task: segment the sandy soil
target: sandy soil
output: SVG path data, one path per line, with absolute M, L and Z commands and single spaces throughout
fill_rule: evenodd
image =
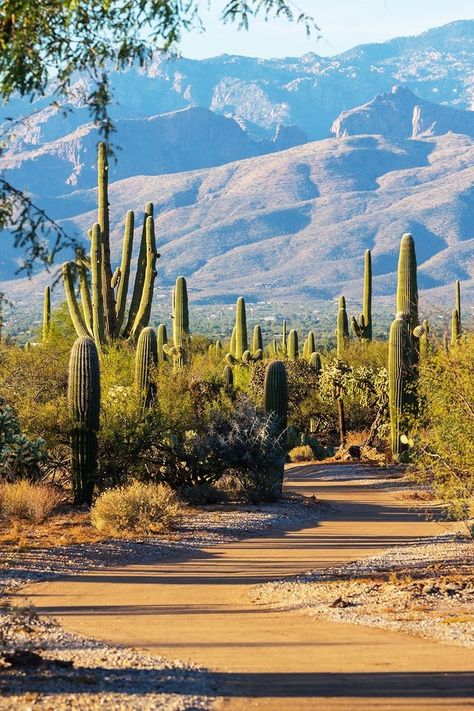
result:
M 474 658 L 463 649 L 393 631 L 375 629 L 323 619 L 314 621 L 292 611 L 282 611 L 272 604 L 257 608 L 248 596 L 252 586 L 308 571 L 321 570 L 376 554 L 388 547 L 419 543 L 421 538 L 442 535 L 444 528 L 413 509 L 413 504 L 398 496 L 392 482 L 379 482 L 377 470 L 343 466 L 319 466 L 294 467 L 288 472 L 291 489 L 321 499 L 330 507 L 321 515 L 316 509 L 313 522 L 226 544 L 184 551 L 168 559 L 111 568 L 101 571 L 85 569 L 81 576 L 65 575 L 62 580 L 34 585 L 15 599 L 20 603 L 31 601 L 43 615 L 57 617 L 67 631 L 139 648 L 144 652 L 187 660 L 212 669 L 217 694 L 227 698 L 219 704 L 226 709 L 314 709 L 323 704 L 326 709 L 471 709 L 474 692 Z

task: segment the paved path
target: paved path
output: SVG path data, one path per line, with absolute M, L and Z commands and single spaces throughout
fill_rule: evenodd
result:
M 251 585 L 318 567 L 322 568 L 374 553 L 388 546 L 407 543 L 420 536 L 428 536 L 441 532 L 440 526 L 421 517 L 387 491 L 377 486 L 360 486 L 337 475 L 350 469 L 306 466 L 288 471 L 289 488 L 324 500 L 336 506 L 335 514 L 324 513 L 312 526 L 185 553 L 167 561 L 92 572 L 29 588 L 28 597 L 41 613 L 55 615 L 66 629 L 151 652 L 194 662 L 217 671 L 216 695 L 227 697 L 218 704 L 222 710 L 252 709 L 286 711 L 313 709 L 404 710 L 474 708 L 474 655 L 468 650 L 382 630 L 312 619 L 296 612 L 282 612 L 252 605 L 246 592 Z

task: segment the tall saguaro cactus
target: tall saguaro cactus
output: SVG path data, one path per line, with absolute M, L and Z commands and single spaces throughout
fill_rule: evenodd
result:
M 51 327 L 51 296 L 50 287 L 46 286 L 44 291 L 43 310 L 42 337 L 42 341 L 45 342 L 47 341 L 50 335 Z
M 401 437 L 406 434 L 406 423 L 410 401 L 409 388 L 412 370 L 411 363 L 411 346 L 408 325 L 404 315 L 400 312 L 392 323 L 389 338 L 388 373 L 389 381 L 389 408 L 391 428 L 391 440 L 392 452 L 394 459 L 403 461 L 407 447 Z
M 337 348 L 337 357 L 340 361 L 343 359 L 346 346 L 348 342 L 349 336 L 348 320 L 346 306 L 345 297 L 341 296 L 339 300 L 336 334 Z
M 157 337 L 154 328 L 147 327 L 142 330 L 138 339 L 137 348 L 135 358 L 135 386 L 141 400 L 143 409 L 149 407 L 152 403 L 156 395 L 156 386 L 150 375 L 151 370 L 157 367 L 158 363 L 158 352 Z
M 401 239 L 398 267 L 397 302 L 397 312 L 403 314 L 407 325 L 411 348 L 410 361 L 411 365 L 415 367 L 419 358 L 419 346 L 418 339 L 415 334 L 415 330 L 419 324 L 418 304 L 417 266 L 414 239 L 411 234 L 405 233 Z
M 99 428 L 100 396 L 100 368 L 97 348 L 93 340 L 85 336 L 77 339 L 72 348 L 69 363 L 68 396 L 69 410 L 72 422 L 71 441 L 71 467 L 74 498 L 75 503 L 91 505 L 97 471 L 97 435 Z
M 366 250 L 364 260 L 364 277 L 363 300 L 363 308 L 358 320 L 353 316 L 351 320 L 352 328 L 355 336 L 362 340 L 372 340 L 372 269 L 371 254 L 370 250 Z
M 248 349 L 247 323 L 246 322 L 246 309 L 244 297 L 238 297 L 236 305 L 235 342 L 235 358 L 239 360 Z
M 172 306 L 173 310 L 172 316 L 173 322 L 173 346 L 164 345 L 163 349 L 165 353 L 172 356 L 176 367 L 182 367 L 188 362 L 189 352 L 189 316 L 188 299 L 186 279 L 181 276 L 177 278 L 175 286 L 173 290 Z
M 104 143 L 98 145 L 98 209 L 97 224 L 88 232 L 91 243 L 91 257 L 86 257 L 79 249 L 76 264 L 71 263 L 63 268 L 64 287 L 72 320 L 77 333 L 81 337 L 86 335 L 94 338 L 99 348 L 112 340 L 130 338 L 136 341 L 141 330 L 149 324 L 156 271 L 156 261 L 159 256 L 155 241 L 152 202 L 146 208 L 134 285 L 128 316 L 125 322 L 126 305 L 130 276 L 134 228 L 134 213 L 130 210 L 126 216 L 121 262 L 113 274 L 111 263 L 108 190 L 108 172 L 107 149 Z M 74 271 L 79 273 L 81 302 L 79 306 L 74 289 Z M 92 285 L 90 288 L 87 271 L 90 267 Z M 101 302 L 100 313 L 97 307 Z
M 280 437 L 285 433 L 287 427 L 288 405 L 288 389 L 286 369 L 284 363 L 278 360 L 274 360 L 269 363 L 265 372 L 264 391 L 264 410 L 268 413 L 272 413 L 276 417 L 277 431 Z M 278 481 L 278 488 L 281 493 L 283 483 L 284 471 L 285 453 L 283 452 L 278 465 L 276 473 Z

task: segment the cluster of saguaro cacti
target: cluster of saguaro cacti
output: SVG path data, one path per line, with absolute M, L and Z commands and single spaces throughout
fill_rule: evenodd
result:
M 189 317 L 188 299 L 186 279 L 181 276 L 176 279 L 176 283 L 172 293 L 173 346 L 163 343 L 163 352 L 173 358 L 175 367 L 181 368 L 188 363 L 190 342 Z
M 352 316 L 351 321 L 352 329 L 355 336 L 362 340 L 372 340 L 372 271 L 371 254 L 370 250 L 366 250 L 365 254 L 364 271 L 363 304 L 362 312 L 357 321 L 356 317 Z
M 94 341 L 88 337 L 81 337 L 76 340 L 71 350 L 69 366 L 68 393 L 69 410 L 72 423 L 71 438 L 71 468 L 74 499 L 75 503 L 90 505 L 97 473 L 97 436 L 99 428 L 100 396 L 100 370 L 98 352 Z
M 417 268 L 414 240 L 411 234 L 404 234 L 401 241 L 398 268 L 397 301 L 397 315 L 391 326 L 389 340 L 388 372 L 389 382 L 389 407 L 391 427 L 391 444 L 394 458 L 402 461 L 406 456 L 409 419 L 415 411 L 416 397 L 416 382 L 420 349 L 419 340 L 422 331 L 418 325 L 418 301 Z
M 110 247 L 107 146 L 102 141 L 98 147 L 98 215 L 97 222 L 88 233 L 91 243 L 90 257 L 85 256 L 82 251 L 78 251 L 76 261 L 67 263 L 63 266 L 63 278 L 66 298 L 74 327 L 79 337 L 93 337 L 99 349 L 108 342 L 121 338 L 137 339 L 140 331 L 149 324 L 152 303 L 157 260 L 159 255 L 156 249 L 152 202 L 146 206 L 134 286 L 127 319 L 125 319 L 126 306 L 130 275 L 134 228 L 134 212 L 128 211 L 126 218 L 121 263 L 112 274 Z M 77 301 L 74 284 L 74 275 L 77 271 L 79 278 L 81 301 Z
M 236 322 L 232 332 L 229 352 L 226 356 L 226 360 L 229 365 L 248 364 L 261 360 L 263 356 L 263 344 L 261 330 L 259 326 L 255 327 L 253 335 L 252 350 L 249 349 L 248 342 L 245 301 L 243 297 L 238 297 L 236 305 Z
M 158 366 L 158 345 L 157 336 L 154 329 L 150 327 L 145 327 L 141 332 L 138 340 L 135 358 L 135 388 L 141 400 L 143 409 L 151 406 L 156 395 L 156 386 L 155 381 L 152 376 L 152 371 Z

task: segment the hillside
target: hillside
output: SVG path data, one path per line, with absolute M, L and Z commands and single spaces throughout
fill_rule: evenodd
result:
M 279 124 L 295 124 L 312 140 L 328 137 L 332 123 L 341 112 L 371 100 L 375 95 L 389 91 L 394 84 L 403 84 L 423 99 L 464 109 L 472 109 L 474 101 L 474 20 L 463 20 L 430 30 L 418 36 L 397 38 L 384 43 L 362 45 L 334 57 L 321 57 L 315 53 L 273 60 L 226 55 L 203 60 L 157 56 L 147 69 L 134 68 L 122 73 L 112 73 L 112 86 L 114 94 L 113 115 L 116 119 L 132 119 L 145 118 L 194 106 L 204 107 L 217 113 L 234 117 L 259 138 L 264 134 L 271 138 Z M 70 133 L 88 121 L 84 99 L 90 88 L 86 80 L 81 78 L 73 87 L 69 108 L 74 109 L 63 118 L 60 109 L 49 106 L 52 97 L 45 97 L 34 102 L 15 100 L 6 107 L 0 107 L 0 117 L 26 115 L 37 111 L 23 132 L 22 140 L 32 145 L 57 139 Z
M 285 151 L 236 162 L 215 168 L 165 176 L 138 176 L 113 183 L 110 190 L 114 259 L 118 260 L 123 218 L 127 209 L 141 209 L 147 200 L 155 201 L 157 240 L 162 257 L 159 262 L 159 286 L 168 288 L 179 273 L 188 277 L 193 302 L 229 302 L 242 293 L 254 301 L 296 301 L 333 298 L 343 290 L 348 296 L 359 298 L 363 264 L 362 255 L 365 248 L 373 249 L 375 295 L 393 293 L 399 241 L 402 232 L 412 231 L 416 238 L 420 285 L 436 298 L 437 290 L 460 278 L 468 285 L 474 274 L 474 139 L 465 136 L 449 134 L 420 141 L 386 139 L 379 136 L 348 137 L 314 142 Z M 69 221 L 84 232 L 94 220 L 95 190 L 75 191 L 68 199 L 79 209 Z M 17 298 L 28 300 L 36 282 L 18 281 L 0 286 Z

